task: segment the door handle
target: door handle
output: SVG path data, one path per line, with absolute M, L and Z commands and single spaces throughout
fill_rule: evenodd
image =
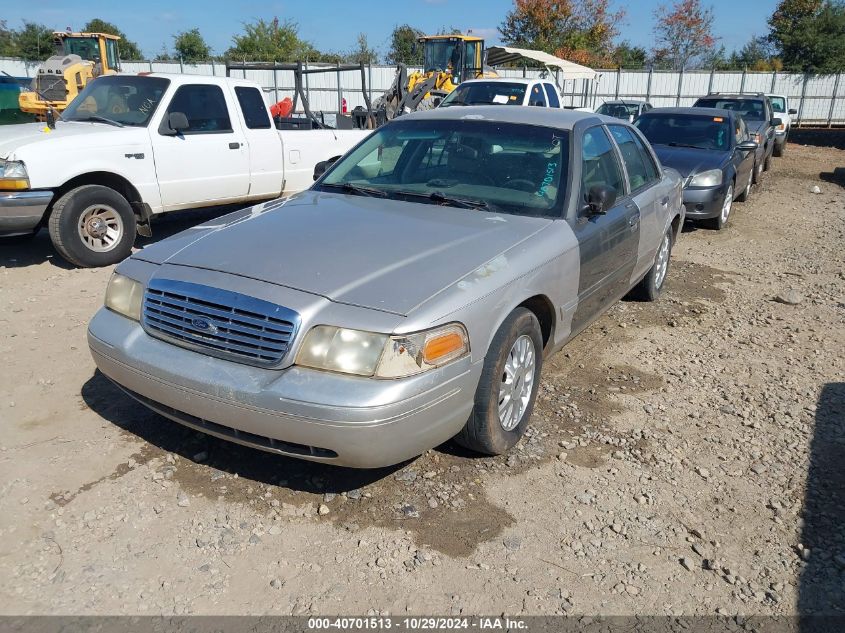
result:
M 229 149 L 235 150 L 240 148 L 241 147 L 241 143 L 237 142 L 230 142 L 228 145 Z
M 629 218 L 628 223 L 631 228 L 635 228 L 639 223 L 640 218 L 638 214 Z

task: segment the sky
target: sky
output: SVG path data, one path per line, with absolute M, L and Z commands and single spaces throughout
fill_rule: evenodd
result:
M 435 33 L 439 28 L 453 26 L 486 38 L 489 44 L 499 43 L 497 28 L 513 5 L 513 0 L 373 0 L 364 3 L 351 0 L 244 1 L 220 0 L 147 0 L 138 3 L 89 0 L 35 0 L 31 2 L 5 2 L 0 19 L 4 19 L 10 27 L 19 28 L 25 20 L 42 23 L 55 30 L 78 29 L 91 18 L 98 17 L 115 24 L 132 40 L 139 44 L 146 56 L 153 57 L 165 46 L 171 51 L 175 33 L 198 27 L 215 54 L 222 54 L 231 44 L 232 35 L 242 30 L 242 24 L 260 18 L 270 20 L 277 15 L 281 21 L 288 19 L 298 23 L 301 37 L 323 51 L 345 52 L 354 48 L 358 33 L 365 32 L 371 45 L 383 56 L 388 50 L 390 33 L 395 25 L 408 23 L 428 33 Z M 767 33 L 766 20 L 777 4 L 777 0 L 703 0 L 704 5 L 714 7 L 714 31 L 729 52 L 741 46 L 752 36 Z M 631 2 L 613 0 L 614 9 L 623 9 L 628 13 L 618 38 L 650 50 L 653 45 L 653 13 L 656 7 L 669 0 L 642 0 Z

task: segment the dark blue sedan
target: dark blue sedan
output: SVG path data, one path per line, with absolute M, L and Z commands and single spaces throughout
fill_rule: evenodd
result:
M 677 169 L 684 179 L 683 199 L 686 209 L 686 219 L 702 221 L 711 228 L 719 230 L 726 227 L 734 199 L 745 201 L 749 196 L 752 184 L 757 143 L 750 138 L 746 124 L 740 115 L 734 112 L 710 108 L 658 108 L 643 114 L 635 123 L 651 144 L 663 165 Z

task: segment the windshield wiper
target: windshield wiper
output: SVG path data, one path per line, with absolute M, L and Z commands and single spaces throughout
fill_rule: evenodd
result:
M 111 125 L 122 128 L 125 127 L 122 123 L 103 117 L 96 115 L 91 115 L 84 118 L 62 119 L 66 121 L 89 122 L 96 122 L 103 123 Z
M 667 144 L 672 147 L 683 147 L 687 148 L 706 149 L 696 145 L 673 142 L 671 142 Z
M 348 182 L 346 183 L 323 183 L 322 186 L 342 189 L 345 192 L 372 197 L 386 197 L 388 193 L 380 189 L 357 185 Z
M 434 202 L 467 209 L 489 209 L 491 205 L 487 202 L 482 200 L 461 198 L 447 196 L 441 192 L 435 191 L 429 194 L 419 192 L 403 191 L 397 191 L 395 194 L 412 197 L 420 197 L 425 198 Z

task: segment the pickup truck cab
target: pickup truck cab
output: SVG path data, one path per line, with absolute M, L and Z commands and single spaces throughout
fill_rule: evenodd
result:
M 129 255 L 137 233 L 149 236 L 151 216 L 189 208 L 258 203 L 310 187 L 315 163 L 340 156 L 367 135 L 369 131 L 320 129 L 276 130 L 258 84 L 242 79 L 183 75 L 145 74 L 103 76 L 90 83 L 69 106 L 53 128 L 37 123 L 0 127 L 0 236 L 32 234 L 46 224 L 57 251 L 71 263 L 85 267 L 114 264 Z
M 786 148 L 787 143 L 792 121 L 792 117 L 797 115 L 797 110 L 790 107 L 788 97 L 784 95 L 767 94 L 775 116 L 781 118 L 781 123 L 776 127 L 775 134 L 775 142 L 773 154 L 778 157 L 782 156 Z
M 441 101 L 440 107 L 448 107 L 458 105 L 511 105 L 561 108 L 561 104 L 558 89 L 552 81 L 543 79 L 503 78 L 488 78 L 464 81 Z

